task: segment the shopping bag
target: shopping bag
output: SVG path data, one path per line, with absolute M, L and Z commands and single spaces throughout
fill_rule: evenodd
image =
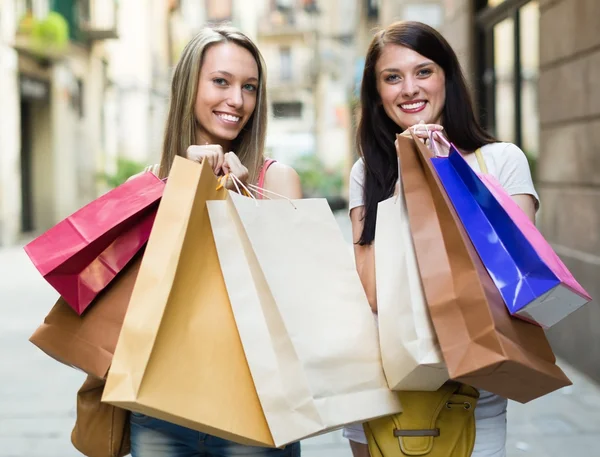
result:
M 524 403 L 572 383 L 556 364 L 554 355 L 542 328 L 510 316 L 499 293 L 473 247 L 436 173 L 431 161 L 432 153 L 419 139 L 397 136 L 397 147 L 412 236 L 426 299 L 441 349 L 451 378 L 490 392 Z
M 98 378 L 105 378 L 109 369 L 141 262 L 143 249 L 134 258 L 108 287 L 96 298 L 93 306 L 80 316 L 60 297 L 41 325 L 30 338 L 31 342 L 47 354 L 63 364 L 76 368 Z
M 374 248 L 379 334 L 383 367 L 389 387 L 393 390 L 406 391 L 436 391 L 447 381 L 449 377 L 431 320 L 424 295 L 411 236 L 404 196 L 401 191 L 398 195 L 378 203 Z
M 469 237 L 495 284 L 498 288 L 511 314 L 542 326 L 547 329 L 589 302 L 591 298 L 576 280 L 535 226 L 494 177 L 488 174 L 478 176 L 465 161 L 455 147 L 451 146 L 449 158 L 432 158 L 434 167 Z
M 37 269 L 64 299 L 78 314 L 82 314 L 95 298 L 117 275 L 147 241 L 154 221 L 157 205 L 164 188 L 164 182 L 151 173 L 143 173 L 112 190 L 85 206 L 25 246 L 25 250 Z
M 207 160 L 201 165 L 177 156 L 174 161 L 151 235 L 146 248 L 107 379 L 102 400 L 107 403 L 240 443 L 273 446 L 273 441 L 254 387 L 231 309 L 219 263 L 206 207 L 206 200 L 224 199 L 227 195 L 224 189 L 216 190 L 218 183 Z
M 208 201 L 209 212 L 221 265 L 237 326 L 257 392 L 276 446 L 331 430 L 352 422 L 360 422 L 394 413 L 401 409 L 396 395 L 388 389 L 382 369 L 375 322 L 357 273 L 349 249 L 325 199 L 284 200 L 256 200 L 231 193 L 228 202 Z

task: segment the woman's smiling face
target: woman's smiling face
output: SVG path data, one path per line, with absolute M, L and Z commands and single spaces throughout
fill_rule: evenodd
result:
M 205 52 L 199 78 L 197 95 L 194 112 L 197 123 L 197 140 L 213 144 L 228 144 L 237 137 L 252 115 L 256 106 L 259 80 L 259 72 L 257 63 L 251 53 L 244 48 L 233 43 L 222 43 L 211 46 Z
M 427 124 L 441 124 L 441 118 L 445 103 L 445 74 L 441 67 L 434 62 L 409 48 L 394 44 L 386 44 L 375 66 L 375 75 L 377 83 L 377 88 L 386 114 L 399 126 L 404 130 L 422 121 Z

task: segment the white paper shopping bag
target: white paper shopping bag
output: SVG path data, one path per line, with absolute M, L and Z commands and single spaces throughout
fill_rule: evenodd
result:
M 221 267 L 240 336 L 258 395 L 275 444 L 279 445 L 338 428 L 348 423 L 359 422 L 399 412 L 401 408 L 396 395 L 388 389 L 381 364 L 376 325 L 343 236 L 325 200 L 254 200 L 231 192 L 229 202 L 207 202 Z
M 449 377 L 429 314 L 422 287 L 411 235 L 404 198 L 402 194 L 378 203 L 375 239 L 374 243 L 379 331 L 379 335 L 383 365 L 389 387 L 394 390 L 435 391 L 447 381 Z

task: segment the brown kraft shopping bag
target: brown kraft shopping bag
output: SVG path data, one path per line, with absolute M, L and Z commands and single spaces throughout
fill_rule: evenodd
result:
M 501 296 L 475 251 L 431 163 L 432 153 L 419 139 L 397 136 L 397 152 L 400 159 L 401 179 L 408 209 L 409 221 L 426 298 L 433 322 L 451 378 L 520 402 L 525 403 L 572 383 L 555 363 L 555 357 L 542 328 L 510 317 Z
M 83 371 L 88 374 L 103 379 L 108 372 L 140 265 L 143 249 L 95 300 L 93 304 L 80 316 L 60 297 L 42 324 L 30 338 L 30 341 L 47 354 L 60 362 Z
M 140 269 L 107 380 L 102 401 L 124 408 L 240 443 L 273 446 L 273 440 L 264 416 L 245 357 L 220 268 L 205 201 L 226 199 L 226 189 L 217 190 L 218 183 L 208 162 L 201 164 L 177 157 L 172 167 Z

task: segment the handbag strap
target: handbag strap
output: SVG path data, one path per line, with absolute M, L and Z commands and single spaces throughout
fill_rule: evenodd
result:
M 475 152 L 476 158 L 480 169 L 483 174 L 488 174 L 488 170 L 480 147 Z

